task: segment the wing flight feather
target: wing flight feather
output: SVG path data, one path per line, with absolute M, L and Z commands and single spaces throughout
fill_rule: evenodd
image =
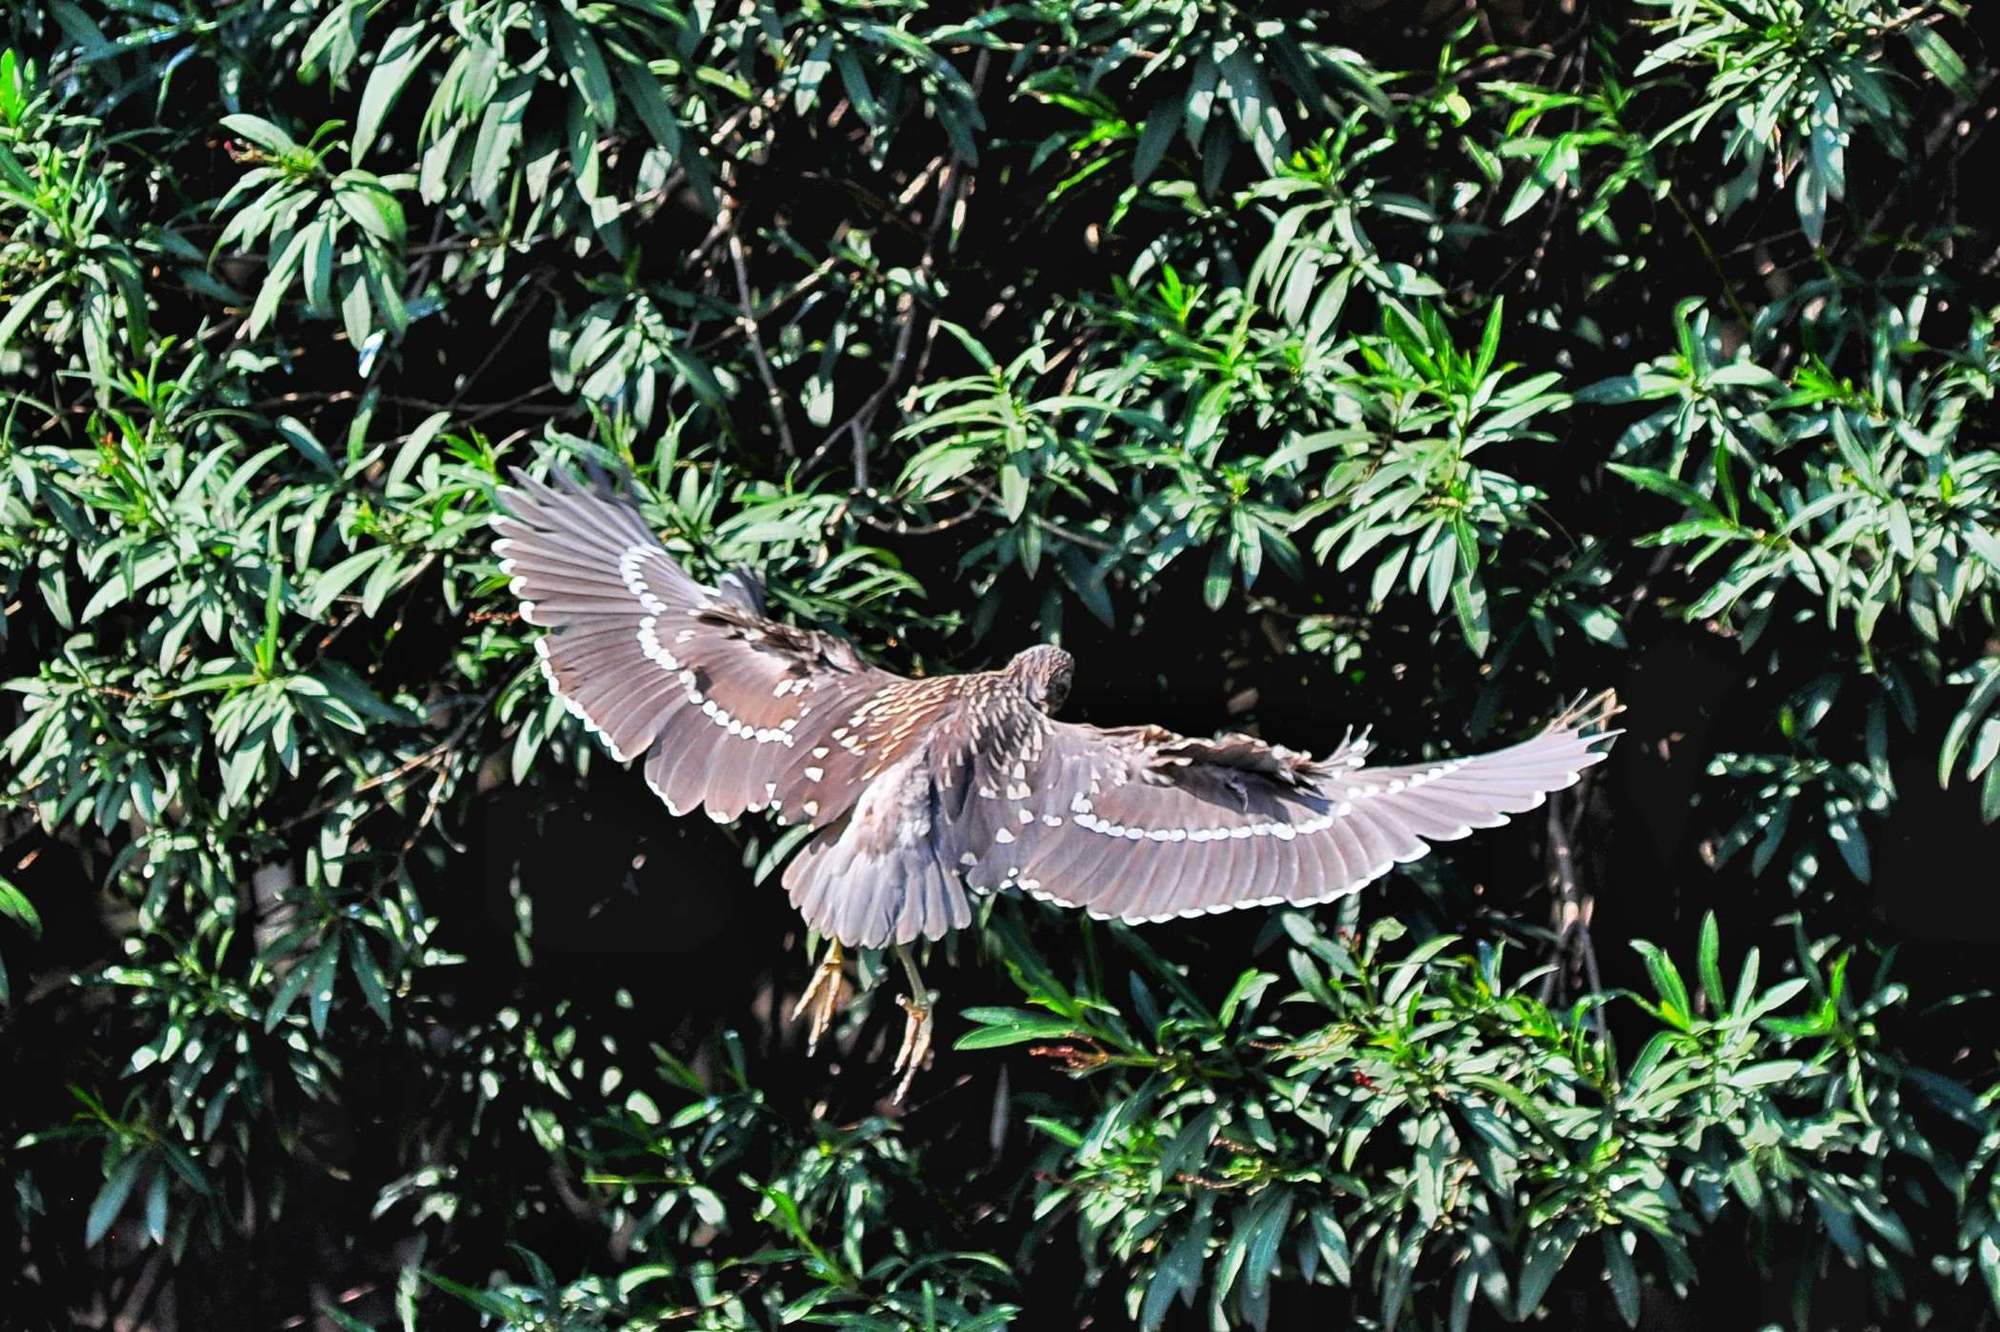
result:
M 586 488 L 560 472 L 548 483 L 519 472 L 502 492 L 495 549 L 528 622 L 548 629 L 536 645 L 552 689 L 621 762 L 644 756 L 646 781 L 677 815 L 700 806 L 720 822 L 768 807 L 786 821 L 827 825 L 853 805 L 863 768 L 895 757 L 915 731 L 867 725 L 889 696 L 917 711 L 944 681 L 911 681 L 871 666 L 839 638 L 767 619 L 761 612 L 761 590 L 743 574 L 726 577 L 720 589 L 697 582 L 675 562 L 630 504 L 603 486 Z
M 937 830 L 942 860 L 962 865 L 968 885 L 983 890 L 1014 888 L 1106 918 L 1145 922 L 1256 905 L 1321 903 L 1346 895 L 1430 849 L 1533 808 L 1604 757 L 1616 704 L 1608 694 L 1558 718 L 1541 735 L 1493 753 L 1422 763 L 1369 768 L 1367 739 L 1351 740 L 1320 760 L 1240 734 L 1201 741 L 1148 726 L 1108 730 L 1047 719 L 1022 700 L 1013 727 L 981 730 L 969 741 L 971 798 L 963 815 Z

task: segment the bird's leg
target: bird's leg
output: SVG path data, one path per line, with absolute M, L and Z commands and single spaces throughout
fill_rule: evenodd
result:
M 906 1014 L 906 1028 L 900 1048 L 890 1073 L 902 1073 L 893 1097 L 894 1104 L 902 1102 L 919 1068 L 927 1066 L 930 1060 L 934 1024 L 932 1015 L 937 995 L 925 986 L 913 956 L 904 944 L 895 944 L 893 949 L 906 973 L 912 993 L 898 999 Z
M 794 1021 L 809 1013 L 808 1055 L 814 1054 L 819 1041 L 831 1024 L 841 989 L 844 952 L 839 939 L 829 938 L 821 961 L 792 1015 Z

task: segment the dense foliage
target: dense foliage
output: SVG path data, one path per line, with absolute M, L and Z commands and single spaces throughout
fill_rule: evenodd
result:
M 2000 237 L 1990 224 L 1997 72 L 1970 6 L 1953 0 L 1677 0 L 1212 6 L 1192 0 L 1024 0 L 981 8 L 903 0 L 18 0 L 0 30 L 0 812 L 1 1322 L 22 1327 L 986 1328 L 991 1327 L 1992 1326 L 2000 1290 L 2000 1116 L 1989 997 L 2000 786 Z M 947 1045 L 905 1108 L 884 1098 L 900 1016 L 868 955 L 830 1051 L 810 1059 L 789 1016 L 812 956 L 773 879 L 793 838 L 670 819 L 550 698 L 486 544 L 498 478 L 588 460 L 628 477 L 650 520 L 699 573 L 752 566 L 782 609 L 909 673 L 984 667 L 1041 638 L 1079 654 L 1073 715 L 1328 746 L 1353 724 L 1410 758 L 1518 736 L 1582 689 L 1615 685 L 1630 705 L 1615 758 L 1537 816 L 1435 855 L 1335 910 L 1247 913 L 1136 932 L 1005 899 L 930 959 Z

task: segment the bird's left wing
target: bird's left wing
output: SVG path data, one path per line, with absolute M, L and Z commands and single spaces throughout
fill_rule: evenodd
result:
M 1405 766 L 1367 767 L 1367 741 L 1351 741 L 1320 760 L 1242 734 L 1195 740 L 1153 726 L 1108 730 L 1056 721 L 1024 709 L 968 744 L 953 817 L 940 821 L 940 851 L 976 889 L 1016 888 L 1099 917 L 1148 922 L 1248 906 L 1322 903 L 1356 891 L 1394 866 L 1423 856 L 1433 842 L 1456 839 L 1532 808 L 1603 758 L 1611 734 L 1601 729 L 1616 705 L 1608 696 L 1562 716 L 1530 740 L 1491 753 Z
M 765 618 L 760 587 L 741 576 L 726 577 L 718 589 L 699 583 L 680 568 L 630 505 L 604 487 L 585 488 L 559 472 L 552 485 L 516 472 L 513 485 L 502 489 L 496 551 L 528 622 L 549 629 L 536 643 L 551 689 L 598 735 L 620 762 L 645 754 L 648 785 L 679 815 L 701 805 L 720 822 L 768 806 L 786 821 L 825 825 L 843 813 L 861 789 L 863 774 L 892 758 L 916 729 L 902 724 L 945 706 L 941 681 L 911 681 L 872 666 L 840 639 Z

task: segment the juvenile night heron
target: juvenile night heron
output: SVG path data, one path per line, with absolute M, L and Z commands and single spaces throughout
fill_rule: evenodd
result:
M 1608 693 L 1559 717 L 1537 737 L 1495 752 L 1428 763 L 1371 768 L 1365 734 L 1317 759 L 1240 733 L 1199 740 L 1149 725 L 1107 729 L 1055 720 L 1070 687 L 1073 659 L 1057 646 L 1028 647 L 998 671 L 909 680 L 871 666 L 840 638 L 767 619 L 760 586 L 740 574 L 705 587 L 679 567 L 629 504 L 602 485 L 586 489 L 563 474 L 546 484 L 519 473 L 502 494 L 496 548 L 527 622 L 549 629 L 535 644 L 552 689 L 621 762 L 643 757 L 646 782 L 676 816 L 701 806 L 720 823 L 757 809 L 819 830 L 787 867 L 782 882 L 807 923 L 831 943 L 801 1003 L 814 1047 L 834 1014 L 843 946 L 894 949 L 910 981 L 897 1099 L 929 1052 L 934 994 L 925 988 L 906 946 L 970 924 L 968 893 L 1016 889 L 1103 918 L 1145 923 L 1248 906 L 1318 904 L 1344 896 L 1430 848 L 1534 807 L 1605 756 L 1615 704 Z

